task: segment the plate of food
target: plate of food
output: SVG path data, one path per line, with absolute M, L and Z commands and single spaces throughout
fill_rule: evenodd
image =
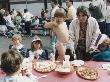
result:
M 75 60 L 70 63 L 75 66 L 80 66 L 84 65 L 84 61 L 82 60 Z
M 76 72 L 78 76 L 79 76 L 84 79 L 91 80 L 96 80 L 98 78 L 98 74 L 97 70 L 91 67 L 83 66 L 79 67 L 78 67 Z
M 73 67 L 71 66 L 69 66 L 57 65 L 56 69 L 54 70 L 60 74 L 69 74 L 73 72 Z
M 35 63 L 34 66 L 33 66 L 36 71 L 41 72 L 50 72 L 56 68 L 56 64 L 54 62 L 50 61 L 39 61 Z

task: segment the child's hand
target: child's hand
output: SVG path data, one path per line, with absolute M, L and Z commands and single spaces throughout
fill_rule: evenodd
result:
M 46 28 L 53 28 L 58 27 L 58 25 L 56 21 L 51 22 L 47 23 L 43 26 Z
M 55 21 L 52 22 L 53 26 L 54 27 L 58 27 L 58 23 Z
M 20 72 L 22 76 L 27 76 L 28 78 L 31 74 L 31 71 L 30 70 L 26 68 L 22 68 L 20 71 Z

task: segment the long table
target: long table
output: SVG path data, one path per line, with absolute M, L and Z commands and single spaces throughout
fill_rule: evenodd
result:
M 73 73 L 67 75 L 63 75 L 56 73 L 58 72 L 53 71 L 49 73 L 41 73 L 37 72 L 34 70 L 33 69 L 33 74 L 39 77 L 40 76 L 44 75 L 45 74 L 48 76 L 46 78 L 42 78 L 37 81 L 40 82 L 110 82 L 110 71 L 109 71 L 102 69 L 102 64 L 104 64 L 109 63 L 110 65 L 110 62 L 101 62 L 89 61 L 84 63 L 86 64 L 84 65 L 91 67 L 95 67 L 93 68 L 97 69 L 98 73 L 99 76 L 97 80 L 91 81 L 92 80 L 87 80 L 83 79 L 78 76 L 77 75 L 75 70 Z
M 65 75 L 62 75 L 54 71 L 53 71 L 49 73 L 40 73 L 34 70 L 32 72 L 35 76 L 39 77 L 43 75 L 47 75 L 47 77 L 38 79 L 38 82 L 110 82 L 110 71 L 109 71 L 102 69 L 102 65 L 107 63 L 108 64 L 109 63 L 110 65 L 110 62 L 99 62 L 91 61 L 87 61 L 86 63 L 85 61 L 85 66 L 94 67 L 96 70 L 97 68 L 98 74 L 99 76 L 97 80 L 92 80 L 94 81 L 90 80 L 86 80 L 82 78 L 79 77 L 76 73 L 76 71 L 73 71 L 73 73 Z M 3 75 L 1 73 L 3 72 L 1 71 L 0 70 L 0 75 Z

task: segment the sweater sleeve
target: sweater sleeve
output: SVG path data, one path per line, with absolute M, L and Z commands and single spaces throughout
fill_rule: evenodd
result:
M 94 20 L 94 27 L 93 25 L 94 30 L 93 28 L 92 39 L 90 48 L 94 48 L 93 49 L 96 47 L 95 44 L 97 38 L 99 34 L 101 34 L 99 27 L 99 26 L 96 20 L 94 18 L 93 22 Z

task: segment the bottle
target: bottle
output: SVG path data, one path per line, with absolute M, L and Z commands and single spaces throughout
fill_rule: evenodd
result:
M 65 61 L 63 61 L 63 66 L 66 67 L 70 67 L 70 63 L 69 58 L 70 60 L 70 55 L 65 55 Z

